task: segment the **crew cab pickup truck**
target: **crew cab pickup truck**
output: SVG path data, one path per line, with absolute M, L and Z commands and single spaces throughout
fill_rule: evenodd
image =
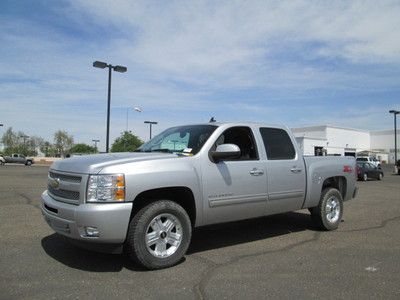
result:
M 17 163 L 24 164 L 28 166 L 32 165 L 33 164 L 33 160 L 32 158 L 28 158 L 21 154 L 13 154 L 10 156 L 5 156 L 4 159 L 5 160 L 4 163 Z
M 53 230 L 79 245 L 99 251 L 118 253 L 124 252 L 137 263 L 149 269 L 157 269 L 172 266 L 182 259 L 190 243 L 193 227 L 271 215 L 308 208 L 316 225 L 324 230 L 335 230 L 341 222 L 344 202 L 356 196 L 355 157 L 303 157 L 297 146 L 295 139 L 286 127 L 246 123 L 210 123 L 175 127 L 166 130 L 141 146 L 135 153 L 114 153 L 75 157 L 54 162 L 48 173 L 48 190 L 42 194 L 42 212 L 45 219 Z

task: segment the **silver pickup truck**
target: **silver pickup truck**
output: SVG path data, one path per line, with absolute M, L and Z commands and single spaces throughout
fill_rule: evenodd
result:
M 132 260 L 149 269 L 158 269 L 174 265 L 182 259 L 189 245 L 193 227 L 265 216 L 308 208 L 316 225 L 324 230 L 335 230 L 342 219 L 344 201 L 354 198 L 357 194 L 355 167 L 355 159 L 351 157 L 303 157 L 298 148 L 295 139 L 286 127 L 244 123 L 210 123 L 175 127 L 166 130 L 143 145 L 135 153 L 104 154 L 75 157 L 54 162 L 48 173 L 48 190 L 42 194 L 42 211 L 45 219 L 53 230 L 79 245 L 99 251 L 120 253 L 124 250 Z
M 24 164 L 28 166 L 31 166 L 33 163 L 33 158 L 28 158 L 21 154 L 13 154 L 10 156 L 5 156 L 4 159 L 4 163 L 15 163 Z

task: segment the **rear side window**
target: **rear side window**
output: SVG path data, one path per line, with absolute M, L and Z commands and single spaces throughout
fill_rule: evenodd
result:
M 269 160 L 281 160 L 294 159 L 296 155 L 295 149 L 287 132 L 284 130 L 276 128 L 260 128 L 260 132 L 263 140 L 267 155 Z

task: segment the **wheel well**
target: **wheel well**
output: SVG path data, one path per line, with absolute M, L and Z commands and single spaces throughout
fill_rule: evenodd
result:
M 326 188 L 330 187 L 335 188 L 340 192 L 343 198 L 344 199 L 345 199 L 347 188 L 347 182 L 345 177 L 337 176 L 335 177 L 331 177 L 326 179 L 323 184 L 322 189 L 323 190 Z
M 188 215 L 191 221 L 193 228 L 196 220 L 196 209 L 195 200 L 192 192 L 189 188 L 185 187 L 169 187 L 167 188 L 162 188 L 154 189 L 142 192 L 135 198 L 133 202 L 133 206 L 131 214 L 131 219 L 141 209 L 145 206 L 149 204 L 158 200 L 169 200 L 177 203 L 184 208 Z

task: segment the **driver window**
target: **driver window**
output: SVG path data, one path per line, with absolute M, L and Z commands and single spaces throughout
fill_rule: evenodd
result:
M 253 134 L 250 128 L 246 127 L 234 127 L 228 129 L 222 133 L 216 141 L 212 149 L 212 151 L 216 149 L 218 145 L 225 144 L 235 144 L 240 148 L 241 152 L 241 156 L 236 159 L 231 160 L 258 160 L 258 155 L 254 139 Z

